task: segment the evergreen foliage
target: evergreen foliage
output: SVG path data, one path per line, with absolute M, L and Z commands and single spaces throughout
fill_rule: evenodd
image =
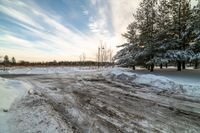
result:
M 134 21 L 128 26 L 127 31 L 123 36 L 127 39 L 127 43 L 120 46 L 121 50 L 115 55 L 115 59 L 117 63 L 117 65 L 127 67 L 134 67 L 137 65 L 142 65 L 146 67 L 151 71 L 153 71 L 155 65 L 160 65 L 162 69 L 162 65 L 166 65 L 170 62 L 174 62 L 174 64 L 177 64 L 177 70 L 185 69 L 185 64 L 188 62 L 197 62 L 198 66 L 200 51 L 200 3 L 193 7 L 191 7 L 191 0 L 143 0 L 140 5 L 137 11 L 134 15 Z

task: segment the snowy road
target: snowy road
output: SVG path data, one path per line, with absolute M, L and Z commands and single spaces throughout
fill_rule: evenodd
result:
M 185 133 L 191 133 L 189 132 L 198 133 L 200 130 L 200 100 L 177 93 L 162 91 L 158 91 L 158 90 L 146 85 L 141 85 L 128 82 L 124 82 L 121 78 L 117 78 L 112 76 L 105 76 L 104 72 L 100 71 L 92 72 L 86 71 L 88 72 L 82 72 L 63 74 L 58 74 L 27 76 L 15 76 L 13 79 L 25 81 L 33 86 L 33 90 L 18 103 L 16 103 L 10 111 L 14 113 L 13 118 L 10 122 L 12 126 L 11 129 L 16 133 L 63 133 L 71 132 L 90 133 L 115 133 L 119 132 L 130 133 L 136 132 L 143 133 L 158 133 L 170 133 L 178 132 Z

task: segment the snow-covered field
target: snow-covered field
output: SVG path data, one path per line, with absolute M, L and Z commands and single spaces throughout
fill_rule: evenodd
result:
M 89 71 L 96 71 L 96 68 L 94 67 L 18 67 L 14 68 L 15 67 L 11 68 L 6 71 L 1 70 L 0 73 L 1 74 L 60 74 L 58 73 L 62 74 L 65 74 L 71 72 Z
M 149 73 L 144 70 L 131 71 L 131 69 L 117 68 L 104 68 L 98 69 L 90 68 L 50 67 L 48 68 L 13 68 L 5 72 L 1 72 L 0 85 L 0 133 L 51 133 L 84 132 L 84 133 L 93 132 L 97 133 L 102 132 L 108 133 L 113 132 L 126 132 L 130 133 L 135 132 L 192 132 L 197 133 L 200 129 L 199 121 L 200 113 L 200 86 L 198 83 L 198 71 L 193 72 L 193 74 L 189 74 L 192 70 L 184 74 L 190 76 L 184 78 L 185 82 L 180 82 L 181 76 L 179 78 L 177 72 L 171 69 L 162 71 L 156 70 L 155 73 Z M 174 71 L 174 76 L 170 77 L 170 71 Z M 3 109 L 8 109 L 8 112 L 4 112 Z M 194 79 L 190 83 L 192 75 Z

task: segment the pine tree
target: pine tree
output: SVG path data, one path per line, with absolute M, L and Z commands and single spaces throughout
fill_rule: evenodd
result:
M 190 0 L 143 0 L 140 4 L 140 6 L 134 16 L 134 21 L 128 26 L 127 33 L 122 35 L 127 39 L 127 44 L 121 45 L 122 49 L 117 53 L 116 58 L 118 60 L 118 64 L 123 64 L 123 66 L 147 65 L 150 70 L 153 71 L 154 65 L 158 65 L 162 68 L 163 64 L 168 64 L 169 62 L 173 62 L 177 64 L 177 70 L 181 71 L 182 68 L 185 69 L 185 62 L 190 60 L 199 58 L 199 52 L 198 47 L 200 47 L 200 20 L 199 13 L 200 15 L 199 7 L 200 3 L 191 11 Z
M 15 65 L 16 64 L 16 60 L 15 57 L 12 57 L 12 64 Z
M 187 30 L 188 32 L 192 33 L 193 36 L 192 37 L 191 46 L 190 44 L 190 49 L 193 50 L 194 54 L 195 55 L 191 58 L 191 62 L 192 60 L 195 64 L 195 67 L 193 68 L 197 69 L 198 67 L 198 63 L 200 60 L 200 1 L 197 2 L 199 3 L 195 6 L 194 7 L 192 11 L 193 12 L 191 16 L 190 23 L 190 24 Z
M 151 71 L 153 71 L 154 67 L 154 62 L 153 62 L 149 64 L 150 61 L 153 60 L 155 51 L 155 47 L 154 36 L 157 31 L 156 30 L 156 8 L 157 0 L 143 0 L 143 2 L 141 2 L 136 14 L 134 15 L 135 21 L 128 26 L 128 32 L 122 35 L 126 38 L 127 38 L 128 43 L 124 45 L 120 46 L 125 48 L 119 51 L 115 57 L 115 59 L 117 59 L 118 64 L 123 64 L 134 67 L 137 64 L 148 65 L 151 67 Z M 138 36 L 137 32 L 138 33 L 140 34 Z
M 9 59 L 9 58 L 6 54 L 4 57 L 4 62 L 3 62 L 5 66 L 8 66 L 10 62 Z
M 170 29 L 172 22 L 170 16 L 170 8 L 169 1 L 167 0 L 160 0 L 158 5 L 156 21 L 157 29 L 157 33 L 155 35 L 156 54 L 156 55 L 154 60 L 155 64 L 160 65 L 160 67 L 161 69 L 164 63 L 167 67 L 168 61 L 169 60 L 165 58 L 165 55 L 166 51 L 170 49 L 170 39 L 168 38 L 171 38 Z
M 154 36 L 157 31 L 156 26 L 156 10 L 157 0 L 142 0 L 144 1 L 140 4 L 140 8 L 139 8 L 135 17 L 135 18 L 137 21 L 138 29 L 140 33 L 139 39 L 140 41 L 140 46 L 141 44 L 144 50 L 140 55 L 141 56 L 143 56 L 144 61 L 145 59 L 146 64 L 150 66 L 150 71 L 153 71 L 154 67 L 154 62 L 152 61 L 155 55 L 155 40 Z
M 191 12 L 190 8 L 191 8 L 190 4 L 190 0 L 171 0 L 170 3 L 171 9 L 171 13 L 173 21 L 172 27 L 171 32 L 172 30 L 171 34 L 173 34 L 173 37 L 170 39 L 174 41 L 171 42 L 171 50 L 167 54 L 168 56 L 170 52 L 171 53 L 178 54 L 175 56 L 170 56 L 173 57 L 180 57 L 179 54 L 182 53 L 188 53 L 184 51 L 189 47 L 190 38 L 190 34 L 188 34 L 187 30 L 186 30 L 188 26 L 190 18 Z M 185 62 L 186 62 L 188 58 L 177 58 L 175 59 L 170 59 L 172 60 L 176 60 L 177 64 L 177 70 L 180 71 L 181 71 L 181 66 L 182 64 L 182 68 L 185 69 Z M 175 51 L 172 51 L 173 50 Z
M 121 50 L 117 52 L 117 53 L 114 57 L 114 58 L 117 62 L 117 65 L 124 67 L 133 67 L 131 68 L 135 69 L 135 65 L 137 64 L 136 60 L 137 60 L 135 56 L 138 52 L 139 50 L 140 52 L 140 47 L 138 47 L 138 39 L 137 30 L 137 26 L 136 22 L 134 22 L 130 24 L 127 28 L 127 33 L 123 34 L 123 36 L 127 39 L 127 43 L 124 44 L 118 47 L 122 48 Z
M 118 65 L 122 67 L 132 67 L 130 66 L 134 67 L 135 65 L 134 59 L 131 49 L 130 51 L 130 47 L 133 45 L 128 44 L 124 44 L 123 46 L 124 48 L 119 51 L 118 52 L 114 57 L 114 58 L 117 62 L 117 66 Z

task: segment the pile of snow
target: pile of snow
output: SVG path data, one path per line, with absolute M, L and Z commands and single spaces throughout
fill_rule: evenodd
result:
M 5 79 L 0 77 L 0 111 L 3 107 L 3 109 L 9 109 L 14 100 L 18 97 L 24 95 L 27 90 L 28 88 L 29 90 L 31 86 L 28 84 L 24 82 L 15 80 L 11 80 Z
M 52 107 L 52 106 L 47 103 L 47 99 L 38 95 L 27 95 L 27 96 L 22 99 L 22 100 L 17 103 L 19 104 L 14 105 L 15 110 L 12 115 L 12 119 L 9 122 L 10 129 L 11 133 L 63 133 L 72 132 L 68 126 L 62 119 L 59 115 Z M 65 129 L 69 129 L 69 131 L 67 130 Z
M 151 74 L 137 74 L 130 71 L 130 69 L 118 68 L 113 68 L 108 75 L 115 79 L 118 79 L 124 82 L 135 84 L 141 84 L 145 85 L 150 86 L 154 89 L 162 91 L 165 91 L 174 93 L 178 93 L 187 94 L 185 95 L 200 97 L 200 84 L 184 84 L 173 80 L 164 76 L 159 76 Z
M 158 76 L 150 74 L 147 74 L 143 75 L 138 75 L 138 77 L 133 81 L 140 84 L 149 85 L 153 86 L 154 87 L 158 88 L 162 90 L 168 90 L 172 92 L 177 92 L 175 91 L 182 92 L 183 92 L 182 87 L 182 86 L 174 82 L 167 78 L 162 76 Z
M 31 87 L 27 84 L 23 82 L 14 80 L 11 80 L 0 78 L 0 133 L 7 132 L 9 128 L 8 127 L 7 120 L 9 119 L 9 111 L 10 107 L 15 100 L 21 96 L 23 96 L 25 93 L 27 88 L 29 88 Z M 8 111 L 8 112 L 5 112 L 5 110 Z

